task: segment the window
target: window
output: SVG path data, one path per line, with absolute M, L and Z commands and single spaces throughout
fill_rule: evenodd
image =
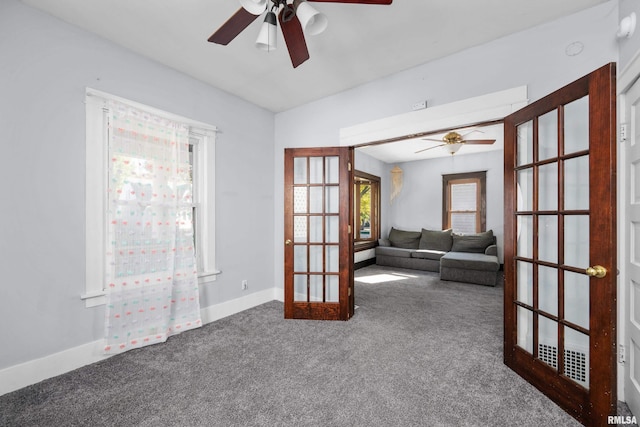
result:
M 486 171 L 470 173 L 443 175 L 443 229 L 447 229 L 451 228 L 455 233 L 470 234 L 485 231 L 486 225 Z
M 380 178 L 360 171 L 354 171 L 354 211 L 355 215 L 354 222 L 355 226 L 354 239 L 357 249 L 360 249 L 373 246 L 380 236 L 380 223 L 379 219 L 380 205 Z
M 104 304 L 105 300 L 104 284 L 105 270 L 105 241 L 107 234 L 107 182 L 109 174 L 109 101 L 117 101 L 158 116 L 182 123 L 189 128 L 189 157 L 192 171 L 188 174 L 192 184 L 191 205 L 194 233 L 193 235 L 199 282 L 203 283 L 214 280 L 217 273 L 215 262 L 214 174 L 215 160 L 214 155 L 216 127 L 191 120 L 91 89 L 87 89 L 86 98 L 86 220 L 86 274 L 85 293 L 82 297 L 88 307 Z M 144 163 L 144 159 L 138 159 L 140 164 Z

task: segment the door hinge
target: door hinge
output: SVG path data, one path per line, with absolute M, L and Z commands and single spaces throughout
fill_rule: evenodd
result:
M 351 287 L 350 286 L 348 289 L 348 295 L 350 298 L 352 291 Z
M 621 125 L 620 123 L 620 142 L 626 142 L 627 138 L 627 125 L 626 123 L 622 123 Z
M 625 363 L 626 361 L 626 356 L 625 347 L 623 344 L 619 344 L 618 347 L 619 351 L 618 352 L 618 359 L 619 363 Z
M 352 230 L 351 225 L 348 225 L 348 234 L 351 234 L 352 232 Z
M 349 162 L 347 163 L 348 171 L 351 171 L 352 169 L 352 167 L 351 162 Z

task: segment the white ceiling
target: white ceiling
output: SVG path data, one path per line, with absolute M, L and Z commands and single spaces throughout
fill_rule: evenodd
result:
M 274 112 L 280 112 L 400 71 L 602 3 L 608 0 L 429 0 L 397 0 L 390 6 L 320 2 L 312 4 L 329 18 L 329 28 L 320 35 L 306 37 L 311 59 L 293 70 L 281 33 L 278 42 L 278 50 L 269 53 L 256 49 L 254 45 L 261 22 L 260 17 L 226 47 L 207 42 L 208 37 L 240 7 L 236 0 L 21 0 L 25 3 L 46 11 L 64 20 L 95 33 L 129 49 Z

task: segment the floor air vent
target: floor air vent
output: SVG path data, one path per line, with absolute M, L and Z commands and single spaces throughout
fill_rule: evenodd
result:
M 588 359 L 586 353 L 577 350 L 565 349 L 564 352 L 564 374 L 570 378 L 584 386 L 588 386 Z M 547 364 L 555 369 L 558 367 L 557 360 L 557 347 L 541 343 L 540 343 L 538 345 L 538 359 Z
M 582 384 L 587 383 L 587 361 L 586 354 L 583 352 L 565 349 L 564 354 L 565 375 Z
M 539 359 L 555 369 L 557 369 L 557 349 L 555 346 L 551 346 L 546 344 L 539 343 L 538 354 Z

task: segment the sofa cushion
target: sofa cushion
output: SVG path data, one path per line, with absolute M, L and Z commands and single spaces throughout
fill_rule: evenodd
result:
M 391 242 L 387 239 L 378 239 L 378 244 L 379 246 L 383 246 L 387 247 L 391 246 Z
M 452 235 L 452 231 L 451 229 L 439 231 L 440 230 L 432 230 L 422 229 L 419 245 L 419 249 L 442 251 L 446 252 L 450 251 L 453 243 Z
M 451 249 L 452 252 L 484 253 L 487 247 L 495 243 L 495 238 L 491 229 L 489 231 L 481 233 L 465 235 L 453 234 L 452 238 L 453 242 Z
M 417 231 L 407 231 L 391 228 L 389 235 L 389 241 L 391 242 L 391 246 L 394 247 L 410 249 L 418 249 L 421 235 L 421 232 Z
M 484 253 L 487 255 L 493 255 L 497 256 L 498 254 L 498 249 L 496 244 L 491 244 L 493 245 L 488 246 L 485 251 Z
M 422 249 L 418 249 L 411 252 L 411 258 L 429 259 L 434 260 L 439 260 L 448 252 L 442 251 Z
M 395 247 L 378 246 L 375 250 L 376 255 L 382 255 L 399 257 L 406 258 L 410 258 L 413 251 L 412 249 L 396 248 Z
M 500 267 L 497 256 L 495 256 L 476 253 L 460 252 L 448 252 L 440 259 L 441 267 L 453 268 L 467 270 L 498 271 Z

